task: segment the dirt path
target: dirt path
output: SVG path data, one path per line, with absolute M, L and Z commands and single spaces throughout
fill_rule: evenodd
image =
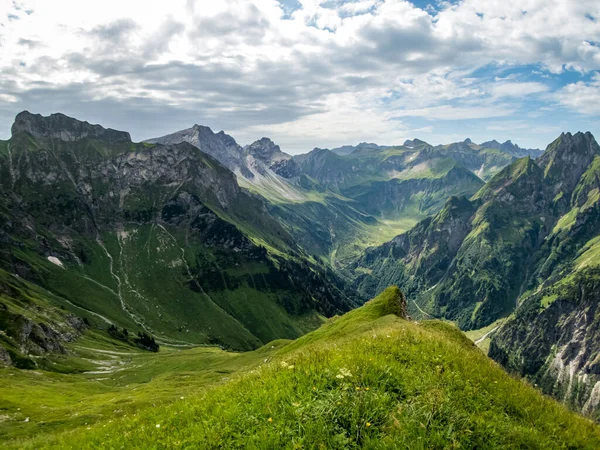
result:
M 497 326 L 491 330 L 478 339 L 474 341 L 475 345 L 477 345 L 484 341 L 484 340 L 499 328 L 501 326 Z

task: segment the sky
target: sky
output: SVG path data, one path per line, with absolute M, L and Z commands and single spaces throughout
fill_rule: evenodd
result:
M 463 141 L 511 140 L 524 147 L 543 148 L 563 131 L 590 131 L 600 138 L 600 0 L 416 0 L 412 2 L 396 0 L 108 0 L 94 2 L 78 0 L 0 0 L 0 139 L 8 139 L 15 114 L 23 110 L 46 115 L 57 112 L 131 133 L 134 141 L 155 137 L 200 124 L 229 133 L 243 146 L 265 135 L 291 154 L 361 142 L 394 145 L 414 136 L 433 144 Z

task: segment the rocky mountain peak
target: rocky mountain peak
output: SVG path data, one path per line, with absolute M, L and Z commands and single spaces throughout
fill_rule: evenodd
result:
M 277 154 L 282 153 L 279 146 L 274 143 L 271 139 L 264 137 L 256 141 L 245 148 L 246 151 L 253 156 L 258 159 L 265 162 L 271 161 L 272 158 Z
M 416 147 L 422 145 L 429 145 L 428 143 L 419 139 L 416 138 L 412 140 L 406 140 L 403 145 L 403 146 L 408 147 Z
M 593 135 L 589 132 L 584 133 L 580 132 L 573 134 L 569 132 L 563 134 L 548 146 L 546 150 L 537 160 L 539 166 L 543 169 L 545 178 L 550 182 L 554 184 L 557 191 L 559 190 L 569 194 L 572 191 L 581 176 L 592 162 L 595 156 L 600 154 L 600 148 Z
M 274 143 L 271 139 L 264 137 L 259 140 L 244 148 L 244 151 L 267 166 L 271 170 L 278 175 L 284 178 L 290 179 L 300 175 L 301 171 L 300 165 L 289 155 L 281 151 L 280 147 Z
M 480 145 L 485 148 L 498 149 L 502 148 L 501 147 L 501 145 L 497 140 L 493 139 L 495 140 L 488 141 L 481 144 Z
M 97 139 L 113 143 L 122 142 L 131 142 L 131 138 L 128 132 L 119 131 L 75 119 L 60 113 L 51 114 L 50 116 L 43 116 L 40 114 L 33 114 L 28 111 L 23 111 L 17 115 L 11 129 L 12 135 L 22 132 L 26 132 L 36 138 L 54 138 L 72 142 L 87 138 Z
M 510 155 L 514 156 L 518 158 L 529 156 L 535 158 L 542 154 L 542 151 L 538 149 L 529 149 L 521 148 L 519 145 L 515 144 L 510 140 L 508 140 L 503 143 L 501 143 L 495 139 L 481 144 L 479 145 L 484 148 L 499 150 Z
M 192 127 L 192 129 L 197 131 L 200 132 L 206 132 L 212 134 L 214 134 L 211 128 L 203 125 L 195 124 Z
M 253 176 L 246 166 L 244 153 L 242 147 L 238 145 L 234 138 L 221 131 L 215 134 L 210 127 L 195 124 L 190 128 L 183 130 L 161 137 L 147 140 L 148 143 L 156 143 L 166 145 L 174 145 L 182 142 L 186 142 L 196 147 L 205 153 L 216 159 L 228 168 L 233 171 L 239 170 L 245 176 L 251 177 Z
M 472 140 L 470 138 L 466 138 L 463 142 L 463 143 L 468 144 L 466 145 L 472 144 Z

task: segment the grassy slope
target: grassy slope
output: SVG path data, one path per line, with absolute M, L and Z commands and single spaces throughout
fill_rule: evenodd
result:
M 290 344 L 280 341 L 248 355 L 258 367 L 245 371 L 224 384 L 192 393 L 190 386 L 198 386 L 193 377 L 177 385 L 182 394 L 160 389 L 173 377 L 182 377 L 180 368 L 171 365 L 167 370 L 177 369 L 177 374 L 165 374 L 143 389 L 154 392 L 155 408 L 147 408 L 124 417 L 116 413 L 110 420 L 56 434 L 51 434 L 11 443 L 14 447 L 35 448 L 353 448 L 362 446 L 368 448 L 599 448 L 600 431 L 593 423 L 567 411 L 565 407 L 541 395 L 532 388 L 510 377 L 484 355 L 455 327 L 436 321 L 413 323 L 390 314 L 398 290 L 392 287 L 362 308 L 330 321 L 321 328 Z M 201 349 L 175 353 L 187 360 L 188 371 L 192 360 L 202 365 Z M 272 357 L 259 352 L 277 352 Z M 169 405 L 160 405 L 167 396 Z M 169 358 L 166 353 L 156 358 Z
M 142 410 L 179 401 L 201 388 L 214 383 L 224 382 L 230 374 L 261 361 L 277 347 L 270 347 L 247 353 L 232 353 L 208 347 L 183 350 L 163 346 L 158 354 L 141 351 L 97 332 L 88 332 L 85 337 L 70 346 L 71 355 L 54 355 L 53 360 L 72 372 L 63 374 L 54 372 L 11 369 L 0 370 L 0 446 L 10 440 L 62 431 L 76 427 L 86 427 L 97 423 L 136 415 Z M 22 445 L 15 443 L 15 448 Z
M 48 290 L 29 282 L 29 289 L 34 290 L 51 304 L 63 307 L 103 328 L 107 326 L 107 320 L 135 332 L 144 329 L 166 343 L 177 344 L 226 344 L 238 350 L 250 350 L 277 337 L 294 338 L 318 327 L 323 319 L 314 311 L 296 315 L 288 313 L 279 302 L 279 297 L 292 294 L 274 287 L 256 287 L 270 269 L 261 261 L 239 265 L 228 271 L 229 275 L 246 281 L 234 288 L 215 291 L 195 292 L 188 288 L 189 270 L 196 258 L 215 260 L 209 249 L 191 242 L 186 245 L 184 236 L 175 229 L 167 230 L 156 225 L 129 226 L 122 233 L 104 233 L 103 238 L 106 249 L 113 257 L 113 270 L 120 275 L 121 289 L 111 274 L 109 260 L 97 242 L 81 238 L 86 250 L 87 263 L 81 267 L 64 261 L 65 268 L 61 268 L 27 250 L 14 251 L 21 260 L 36 268 L 36 272 Z

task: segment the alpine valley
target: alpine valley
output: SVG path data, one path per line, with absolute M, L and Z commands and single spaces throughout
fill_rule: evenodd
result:
M 127 132 L 104 128 L 57 113 L 46 117 L 25 111 L 15 116 L 10 139 L 0 142 L 0 367 L 0 444 L 14 448 L 600 448 L 600 340 L 600 147 L 590 133 L 563 133 L 543 151 L 494 140 L 477 144 L 470 140 L 434 146 L 416 138 L 399 145 L 360 144 L 290 156 L 267 137 L 243 147 L 226 134 L 201 125 L 135 143 Z

